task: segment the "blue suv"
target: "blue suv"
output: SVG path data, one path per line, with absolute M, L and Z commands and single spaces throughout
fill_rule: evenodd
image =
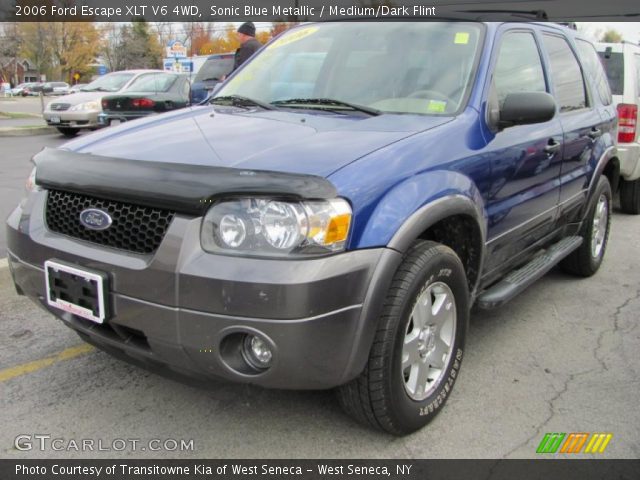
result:
M 620 174 L 616 148 L 616 110 L 595 48 L 575 31 L 553 24 L 446 22 L 339 22 L 302 25 L 278 37 L 233 75 L 205 105 L 159 115 L 81 137 L 57 149 L 47 149 L 36 155 L 27 195 L 8 219 L 9 263 L 18 292 L 27 295 L 79 333 L 83 339 L 119 357 L 159 371 L 251 383 L 276 389 L 336 389 L 343 407 L 362 422 L 398 435 L 420 429 L 440 411 L 456 382 L 464 355 L 470 308 L 498 308 L 558 264 L 573 275 L 590 276 L 599 269 L 607 247 L 612 201 Z

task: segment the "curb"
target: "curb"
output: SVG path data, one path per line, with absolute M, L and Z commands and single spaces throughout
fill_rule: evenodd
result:
M 54 127 L 44 126 L 34 126 L 30 127 L 29 126 L 25 127 L 0 127 L 0 137 L 18 137 L 25 136 L 38 135 L 51 134 L 57 131 Z

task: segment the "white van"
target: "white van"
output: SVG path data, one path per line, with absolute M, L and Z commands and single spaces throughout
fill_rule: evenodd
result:
M 621 208 L 625 213 L 634 214 L 640 214 L 640 145 L 638 125 L 640 118 L 640 46 L 627 42 L 621 43 L 597 43 L 596 47 L 607 74 L 614 101 L 617 106 L 619 120 L 618 147 L 621 174 L 620 195 Z

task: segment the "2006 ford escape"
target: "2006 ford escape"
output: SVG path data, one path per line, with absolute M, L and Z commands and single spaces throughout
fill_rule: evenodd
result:
M 442 23 L 337 23 L 303 25 L 280 36 L 229 78 L 209 103 L 98 132 L 36 155 L 26 197 L 8 219 L 9 260 L 18 292 L 33 298 L 89 342 L 128 360 L 168 370 L 286 389 L 325 389 L 338 387 L 340 401 L 355 418 L 398 435 L 417 430 L 437 414 L 453 389 L 462 361 L 470 307 L 492 308 L 503 304 L 559 262 L 569 272 L 586 277 L 598 271 L 607 245 L 612 193 L 618 181 L 615 108 L 594 47 L 569 29 L 551 24 L 446 22 Z

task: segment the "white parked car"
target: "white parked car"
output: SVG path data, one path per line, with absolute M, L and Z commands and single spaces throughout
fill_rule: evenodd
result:
M 640 214 L 640 142 L 638 125 L 640 118 L 640 46 L 627 42 L 621 43 L 599 43 L 596 47 L 606 70 L 614 101 L 617 106 L 619 120 L 618 127 L 618 155 L 620 162 L 621 183 L 620 188 L 620 201 L 622 210 L 626 213 L 633 214 Z
M 78 92 L 82 90 L 83 88 L 87 86 L 87 84 L 85 83 L 77 83 L 79 84 L 75 84 L 69 88 L 69 94 Z

